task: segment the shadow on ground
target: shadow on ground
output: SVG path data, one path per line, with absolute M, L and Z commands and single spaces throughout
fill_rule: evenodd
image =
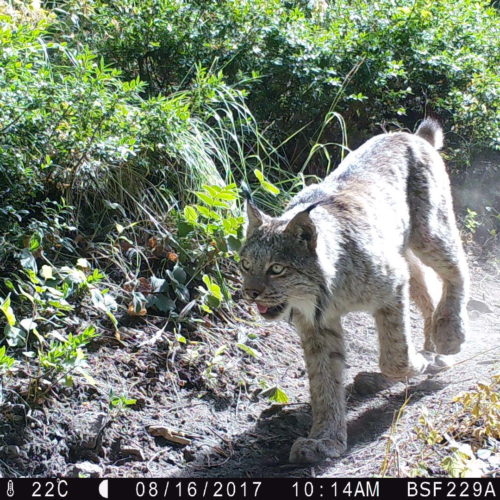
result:
M 298 406 L 273 407 L 263 412 L 254 427 L 232 439 L 228 438 L 217 447 L 212 448 L 210 452 L 200 453 L 183 469 L 180 477 L 309 477 L 321 474 L 325 469 L 335 467 L 335 461 L 313 466 L 297 466 L 288 463 L 288 456 L 291 444 L 297 437 L 306 436 L 311 424 L 310 405 L 296 405 Z M 406 400 L 412 405 L 427 394 L 441 390 L 443 386 L 440 382 L 428 378 L 408 388 L 404 387 L 401 391 L 389 394 L 361 396 L 351 392 L 348 398 L 348 452 L 357 446 L 378 440 L 389 429 L 394 420 L 396 414 Z

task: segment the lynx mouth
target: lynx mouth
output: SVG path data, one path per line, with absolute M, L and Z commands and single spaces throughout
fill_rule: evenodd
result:
M 273 318 L 280 314 L 284 309 L 286 305 L 286 301 L 284 303 L 270 307 L 262 304 L 256 303 L 258 311 L 263 317 L 268 319 Z

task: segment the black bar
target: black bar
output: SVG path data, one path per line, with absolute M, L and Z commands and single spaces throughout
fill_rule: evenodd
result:
M 215 478 L 123 479 L 86 479 L 41 478 L 37 479 L 0 479 L 0 499 L 26 500 L 33 499 L 76 500 L 99 500 L 105 498 L 112 500 L 126 500 L 159 499 L 178 500 L 220 499 L 224 500 L 237 499 L 265 500 L 298 499 L 328 500 L 333 499 L 347 500 L 368 498 L 388 500 L 433 499 L 441 500 L 458 499 L 493 499 L 500 498 L 500 482 L 498 478 L 459 479 L 441 478 L 390 479 L 386 478 L 335 478 L 329 479 L 277 478 L 219 479 Z

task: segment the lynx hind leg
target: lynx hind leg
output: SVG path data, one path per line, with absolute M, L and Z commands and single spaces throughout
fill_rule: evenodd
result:
M 415 351 L 410 336 L 410 330 L 408 282 L 404 281 L 397 287 L 397 291 L 391 302 L 380 308 L 374 314 L 379 337 L 380 351 L 379 364 L 382 374 L 391 379 L 402 379 L 423 373 L 429 365 L 429 360 L 423 355 Z
M 408 250 L 405 255 L 409 267 L 410 275 L 410 296 L 422 314 L 424 319 L 424 350 L 428 351 L 435 352 L 435 347 L 432 338 L 432 321 L 433 315 L 442 293 L 442 284 L 433 270 L 426 266 L 416 257 L 414 253 Z
M 411 231 L 409 245 L 411 249 L 420 260 L 435 271 L 443 282 L 443 290 L 441 298 L 433 314 L 431 330 L 431 337 L 437 352 L 443 354 L 454 354 L 459 352 L 466 335 L 467 321 L 468 269 L 454 215 L 449 180 L 444 163 L 438 153 L 427 149 L 416 153 L 419 161 L 412 167 L 409 188 Z
M 442 297 L 437 306 L 432 317 L 431 336 L 437 352 L 443 354 L 455 354 L 459 352 L 462 344 L 465 340 L 468 320 L 466 308 L 468 284 L 467 266 L 462 249 L 439 238 L 435 238 L 428 243 L 425 247 L 416 249 L 417 255 L 429 266 L 433 268 L 443 281 L 443 292 Z
M 443 282 L 443 291 L 432 317 L 431 334 L 432 340 L 437 352 L 441 354 L 455 354 L 459 352 L 465 339 L 468 321 L 466 308 L 468 292 L 468 269 L 451 205 L 451 200 L 444 195 L 442 199 L 436 206 L 430 204 L 427 208 L 429 212 L 425 217 L 416 217 L 415 229 L 411 241 L 411 248 L 424 264 L 430 267 L 436 272 Z
M 316 329 L 311 327 L 299 327 L 309 380 L 312 413 L 313 421 L 311 430 L 307 438 L 299 438 L 294 442 L 290 452 L 290 463 L 313 463 L 340 456 L 345 450 L 347 445 L 347 437 L 345 413 L 345 399 L 343 381 L 343 375 L 345 360 L 345 355 L 342 331 L 340 321 L 336 321 L 332 327 Z

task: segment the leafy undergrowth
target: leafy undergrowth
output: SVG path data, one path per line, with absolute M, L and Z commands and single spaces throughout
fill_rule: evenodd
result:
M 243 217 L 232 215 L 238 195 L 234 184 L 224 187 L 206 185 L 198 194 L 199 204 L 187 205 L 182 213 L 172 215 L 176 225 L 169 237 L 152 236 L 142 230 L 135 230 L 135 222 L 124 225 L 117 223 L 105 241 L 95 242 L 78 235 L 64 243 L 75 248 L 84 245 L 80 252 L 87 257 L 74 258 L 72 265 L 61 265 L 61 261 L 70 263 L 71 259 L 54 256 L 52 262 L 46 255 L 54 255 L 45 235 L 37 232 L 25 240 L 27 246 L 16 253 L 19 268 L 0 282 L 7 293 L 0 301 L 1 319 L 5 344 L 1 351 L 0 368 L 5 386 L 14 385 L 21 396 L 30 404 L 42 405 L 48 396 L 59 394 L 59 386 L 71 386 L 77 381 L 93 384 L 97 383 L 86 368 L 85 346 L 105 341 L 117 342 L 127 349 L 127 328 L 144 328 L 155 335 L 150 344 L 165 334 L 168 351 L 178 359 L 179 369 L 189 371 L 189 379 L 198 379 L 195 388 L 218 392 L 218 377 L 224 370 L 224 353 L 232 347 L 258 359 L 259 353 L 252 345 L 252 338 L 235 338 L 229 345 L 215 327 L 219 321 L 229 330 L 246 314 L 235 307 L 233 297 L 238 298 L 238 279 L 234 253 L 241 243 Z M 271 391 L 268 396 L 283 398 Z M 61 241 L 52 234 L 52 240 Z
M 457 477 L 497 477 L 500 470 L 500 375 L 495 375 L 489 383 L 478 383 L 475 389 L 458 394 L 452 401 L 442 404 L 438 412 L 422 410 L 415 427 L 408 442 L 399 446 L 398 454 L 404 457 L 406 465 L 404 475 L 415 477 L 434 477 L 438 476 Z M 397 470 L 399 461 L 391 450 L 384 463 L 383 474 L 402 475 L 401 470 Z
M 244 92 L 225 84 L 223 74 L 197 66 L 187 88 L 171 90 L 167 95 L 144 96 L 146 84 L 138 78 L 125 80 L 119 69 L 112 68 L 89 46 L 59 40 L 55 33 L 68 28 L 53 10 L 28 9 L 14 2 L 13 6 L 0 6 L 0 37 L 2 68 L 0 72 L 2 139 L 0 147 L 0 225 L 6 228 L 0 236 L 0 333 L 2 383 L 1 402 L 10 399 L 16 391 L 28 405 L 42 405 L 74 383 L 98 384 L 87 368 L 86 352 L 102 341 L 124 342 L 124 329 L 131 324 L 160 326 L 169 336 L 170 350 L 185 346 L 191 371 L 210 388 L 215 388 L 205 356 L 216 358 L 224 349 L 223 342 L 209 347 L 200 334 L 203 325 L 220 320 L 230 325 L 232 297 L 237 291 L 235 263 L 243 235 L 242 201 L 238 184 L 245 182 L 253 191 L 272 198 L 281 190 L 266 179 L 267 172 L 277 167 L 271 150 L 244 101 Z M 235 348 L 256 354 L 245 341 L 236 342 Z

